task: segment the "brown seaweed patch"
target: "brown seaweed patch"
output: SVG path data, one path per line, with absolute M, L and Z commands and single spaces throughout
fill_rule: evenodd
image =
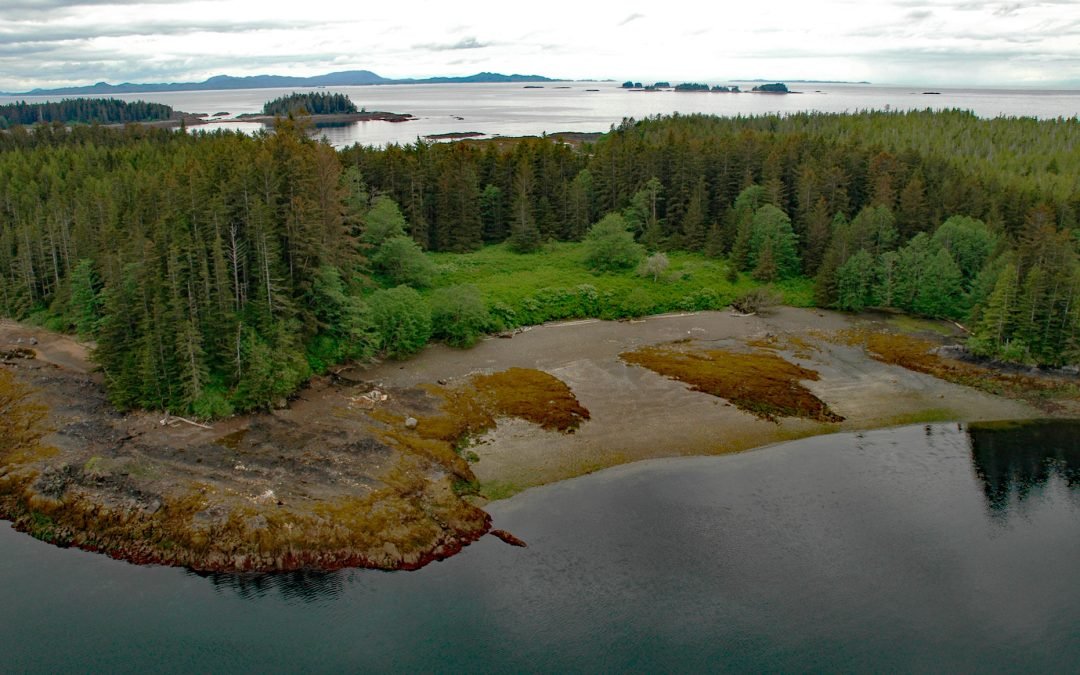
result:
M 941 357 L 934 350 L 941 344 L 931 340 L 898 333 L 854 329 L 838 334 L 839 340 L 847 345 L 864 347 L 869 356 L 875 360 L 933 376 L 946 381 L 974 388 L 989 393 L 1019 399 L 1038 404 L 1045 408 L 1052 408 L 1053 404 L 1046 399 L 1061 398 L 1074 398 L 1080 395 L 1080 390 L 1075 383 L 1051 376 L 1031 376 Z
M 439 414 L 423 416 L 416 414 L 416 425 L 406 424 L 409 407 L 393 410 L 379 409 L 368 412 L 368 417 L 383 424 L 370 430 L 385 442 L 414 454 L 428 457 L 447 469 L 463 484 L 474 485 L 476 478 L 469 468 L 464 449 L 469 439 L 496 427 L 498 417 L 518 417 L 548 430 L 570 433 L 591 416 L 589 411 L 579 403 L 569 386 L 554 376 L 539 370 L 512 368 L 492 374 L 476 374 L 452 388 L 425 384 L 422 389 L 440 401 Z
M 422 418 L 415 432 L 425 438 L 439 439 L 455 444 L 463 438 L 495 428 L 497 417 L 516 417 L 538 425 L 544 429 L 570 433 L 591 417 L 590 413 L 577 399 L 568 385 L 548 373 L 533 369 L 512 368 L 491 374 L 476 374 L 458 386 L 448 389 L 432 386 L 427 387 L 429 393 L 442 398 L 441 415 Z
M 772 352 L 738 352 L 718 349 L 697 351 L 681 346 L 661 345 L 619 355 L 625 362 L 644 367 L 666 377 L 690 384 L 692 389 L 726 399 L 740 409 L 770 421 L 777 421 L 777 417 L 797 417 L 831 423 L 841 422 L 844 418 L 832 412 L 827 405 L 800 383 L 804 380 L 815 381 L 819 379 L 818 372 L 793 364 Z
M 0 468 L 28 464 L 56 454 L 56 450 L 43 445 L 41 441 L 49 429 L 44 425 L 48 412 L 47 407 L 35 401 L 32 390 L 18 381 L 6 370 L 0 368 Z
M 590 412 L 579 403 L 569 386 L 557 378 L 543 371 L 521 368 L 511 368 L 507 370 L 487 375 L 474 375 L 470 381 L 475 390 L 478 403 L 494 416 L 517 417 L 541 426 L 544 430 L 555 430 L 565 433 L 575 430 L 582 422 L 590 418 Z

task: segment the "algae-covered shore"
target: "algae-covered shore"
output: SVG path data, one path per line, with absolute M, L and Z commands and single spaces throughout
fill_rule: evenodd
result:
M 922 421 L 1016 419 L 1080 413 L 1076 399 L 1053 394 L 1077 384 L 1003 376 L 1003 386 L 974 388 L 955 383 L 990 381 L 993 373 L 929 353 L 936 341 L 910 336 L 911 326 L 826 312 L 783 308 L 767 316 L 743 317 L 721 312 L 657 316 L 633 322 L 580 321 L 537 326 L 506 339 L 490 338 L 467 352 L 434 345 L 409 361 L 353 366 L 314 380 L 282 409 L 199 426 L 158 413 L 117 414 L 106 402 L 101 374 L 93 372 L 84 347 L 67 338 L 8 322 L 0 322 L 0 374 L 11 388 L 33 392 L 20 403 L 44 405 L 47 411 L 38 448 L 0 452 L 0 512 L 19 528 L 47 541 L 99 551 L 131 561 L 180 565 L 199 570 L 268 570 L 359 566 L 409 570 L 454 553 L 493 526 L 482 504 L 526 488 L 645 458 L 734 452 L 810 435 Z

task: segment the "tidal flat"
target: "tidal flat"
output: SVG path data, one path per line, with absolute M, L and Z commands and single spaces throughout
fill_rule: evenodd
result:
M 926 353 L 920 364 L 950 364 L 970 378 L 980 367 L 939 357 L 930 350 L 948 339 L 921 326 L 899 330 L 888 319 L 784 307 L 762 315 L 705 312 L 654 316 L 632 321 L 583 320 L 535 326 L 503 338 L 493 336 L 465 351 L 434 344 L 410 360 L 350 365 L 318 378 L 276 410 L 203 424 L 157 412 L 116 413 L 106 401 L 102 373 L 94 372 L 85 346 L 63 336 L 9 322 L 0 323 L 0 342 L 7 350 L 2 369 L 48 410 L 40 452 L 6 456 L 0 475 L 0 511 L 20 529 L 55 544 L 75 546 L 135 562 L 176 565 L 206 571 L 356 568 L 413 569 L 454 554 L 498 525 L 483 508 L 491 500 L 616 465 L 656 458 L 732 453 L 802 437 L 920 422 L 1020 419 L 1077 414 L 1076 397 L 1023 396 L 1015 386 L 1006 397 L 948 381 L 949 369 L 936 371 L 887 356 Z

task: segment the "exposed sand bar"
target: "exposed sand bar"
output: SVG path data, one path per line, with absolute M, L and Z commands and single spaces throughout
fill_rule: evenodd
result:
M 1029 418 L 1043 415 L 1034 407 L 873 360 L 861 347 L 834 342 L 825 337 L 867 322 L 836 313 L 782 307 L 766 316 L 736 316 L 726 312 L 663 315 L 630 322 L 586 320 L 536 326 L 509 339 L 490 338 L 466 352 L 436 345 L 406 363 L 389 362 L 359 371 L 354 375 L 395 388 L 462 379 L 472 373 L 501 371 L 511 367 L 537 368 L 564 380 L 592 417 L 571 435 L 544 431 L 522 420 L 500 420 L 498 427 L 479 438 L 470 449 L 480 458 L 471 468 L 483 484 L 505 484 L 508 491 L 568 478 L 609 466 L 650 458 L 728 453 L 811 435 L 924 421 Z M 790 417 L 771 422 L 742 411 L 720 399 L 621 360 L 619 354 L 645 346 L 689 339 L 706 347 L 746 348 L 746 343 L 771 336 L 785 359 L 819 373 L 820 380 L 803 384 L 846 420 L 835 425 Z M 813 349 L 784 349 L 793 336 Z

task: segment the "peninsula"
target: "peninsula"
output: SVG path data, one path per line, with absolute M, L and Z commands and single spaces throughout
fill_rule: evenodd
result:
M 40 539 L 124 558 L 208 570 L 267 570 L 353 566 L 408 570 L 453 553 L 494 527 L 484 505 L 526 488 L 649 457 L 733 452 L 802 436 L 923 421 L 1080 415 L 1080 253 L 1076 247 L 1075 126 L 1064 120 L 981 119 L 960 111 L 740 117 L 685 115 L 626 121 L 599 137 L 548 136 L 337 149 L 309 137 L 299 111 L 350 112 L 350 100 L 328 95 L 284 97 L 274 133 L 185 134 L 145 126 L 47 125 L 0 134 L 0 337 L 0 515 Z
M 548 324 L 507 339 L 490 339 L 465 352 L 435 345 L 405 364 L 355 365 L 313 380 L 281 409 L 203 424 L 161 412 L 114 413 L 84 345 L 65 336 L 0 321 L 0 426 L 39 419 L 40 434 L 15 447 L 0 445 L 0 515 L 40 539 L 140 563 L 179 565 L 202 571 L 333 569 L 350 566 L 411 570 L 454 553 L 493 528 L 483 503 L 527 488 L 642 459 L 727 453 L 811 435 L 927 421 L 1034 418 L 1054 411 L 944 381 L 928 373 L 956 369 L 1009 386 L 1038 387 L 1055 383 L 1013 378 L 929 354 L 942 338 L 930 324 L 912 334 L 879 317 L 851 318 L 839 314 L 785 309 L 749 318 L 717 311 L 658 316 L 634 323 L 594 321 Z M 1080 413 L 1074 401 L 1056 414 Z

